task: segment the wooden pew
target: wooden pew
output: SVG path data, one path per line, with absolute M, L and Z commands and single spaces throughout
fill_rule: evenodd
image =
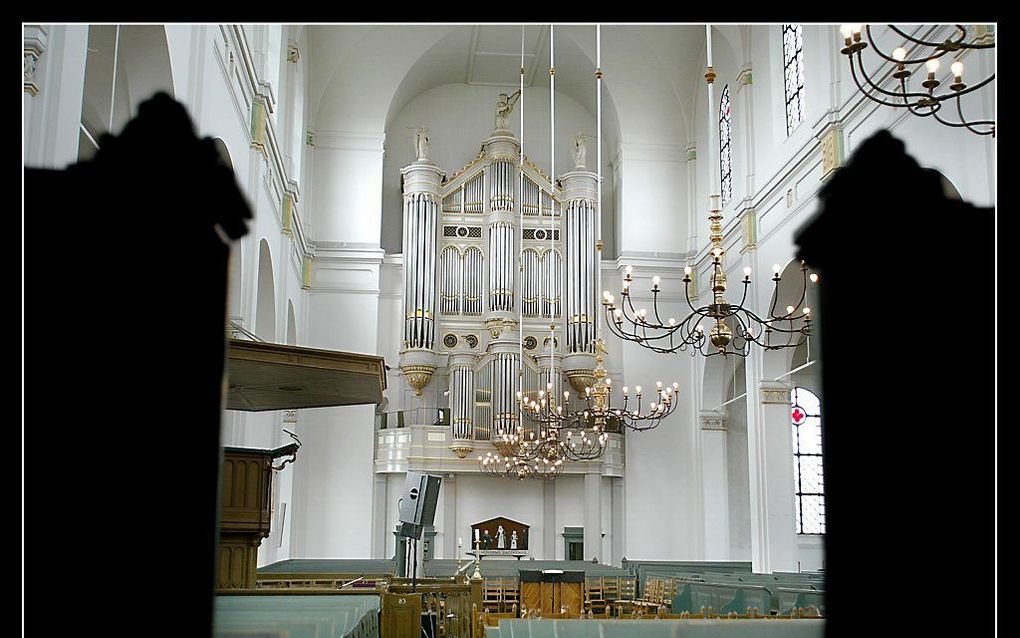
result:
M 214 605 L 214 636 L 232 635 L 236 632 L 284 632 L 292 638 L 314 638 L 321 635 L 329 635 L 338 638 L 373 638 L 379 635 L 379 621 L 380 599 L 378 594 L 349 594 L 345 592 L 306 590 L 285 591 L 234 590 L 217 595 Z
M 824 619 L 725 619 L 670 619 L 633 620 L 529 619 L 504 620 L 495 628 L 489 627 L 484 638 L 506 638 L 526 636 L 530 638 L 763 638 L 824 638 Z

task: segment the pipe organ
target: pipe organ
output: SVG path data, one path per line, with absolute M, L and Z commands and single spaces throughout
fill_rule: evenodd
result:
M 481 153 L 449 179 L 430 161 L 421 158 L 403 169 L 405 298 L 404 345 L 400 365 L 411 386 L 419 392 L 441 366 L 448 370 L 453 449 L 462 458 L 474 448 L 474 441 L 496 439 L 515 430 L 521 422 L 517 392 L 534 395 L 550 383 L 559 395 L 562 373 L 572 380 L 593 371 L 596 308 L 596 235 L 595 174 L 579 167 L 563 176 L 562 188 L 525 157 L 522 166 L 519 141 L 507 130 L 497 130 L 482 142 Z M 560 346 L 565 346 L 566 357 L 559 354 Z M 525 431 L 534 426 L 524 419 Z M 550 339 L 556 341 L 550 354 Z
M 404 218 L 403 229 L 403 250 L 405 267 L 403 346 L 400 356 L 400 369 L 419 396 L 438 366 L 440 359 L 434 349 L 436 330 L 436 274 L 438 203 L 440 199 L 440 169 L 426 160 L 419 160 L 402 170 L 404 190 L 403 197 Z
M 594 381 L 594 345 L 597 338 L 597 314 L 599 307 L 596 288 L 598 279 L 597 240 L 598 225 L 597 196 L 597 176 L 589 171 L 573 170 L 562 177 L 565 207 L 566 281 L 566 354 L 564 358 L 564 371 L 577 392 L 581 392 Z

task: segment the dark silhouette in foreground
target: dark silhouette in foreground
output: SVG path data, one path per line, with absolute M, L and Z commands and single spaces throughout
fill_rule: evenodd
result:
M 103 136 L 96 158 L 58 170 L 25 169 L 25 244 L 57 242 L 61 250 L 44 252 L 47 264 L 26 257 L 25 354 L 25 601 L 46 597 L 53 612 L 67 603 L 89 604 L 91 620 L 105 636 L 210 636 L 216 554 L 227 283 L 230 241 L 245 234 L 251 213 L 230 168 L 223 162 L 211 139 L 199 139 L 184 107 L 162 93 L 141 104 L 137 115 L 118 136 Z
M 820 337 L 826 515 L 827 631 L 830 636 L 905 635 L 985 636 L 993 634 L 994 608 L 994 211 L 945 197 L 939 173 L 920 167 L 905 151 L 903 143 L 884 131 L 865 141 L 820 193 L 819 213 L 796 236 L 802 258 L 820 275 L 817 333 Z

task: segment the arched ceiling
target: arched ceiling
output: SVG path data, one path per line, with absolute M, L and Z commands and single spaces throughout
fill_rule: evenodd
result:
M 310 55 L 309 89 L 313 124 L 317 130 L 385 132 L 387 124 L 414 96 L 436 86 L 453 83 L 478 84 L 515 88 L 520 81 L 521 26 L 511 25 L 316 25 L 309 27 Z M 625 143 L 683 145 L 692 137 L 687 129 L 704 63 L 704 27 L 699 25 L 602 25 L 602 66 L 605 72 L 603 99 L 605 133 Z M 595 25 L 555 26 L 556 88 L 595 113 Z M 548 86 L 549 25 L 526 25 L 524 32 L 526 86 Z

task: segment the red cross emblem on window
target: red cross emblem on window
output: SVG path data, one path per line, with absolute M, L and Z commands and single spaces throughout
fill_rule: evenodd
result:
M 799 425 L 803 423 L 807 415 L 800 407 L 794 407 L 792 414 L 792 419 L 794 424 Z

